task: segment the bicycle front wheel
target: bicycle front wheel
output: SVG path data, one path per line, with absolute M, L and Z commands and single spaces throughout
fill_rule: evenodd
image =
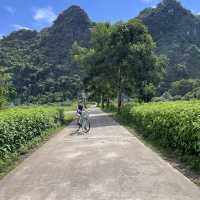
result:
M 88 119 L 84 119 L 82 125 L 82 129 L 84 133 L 88 133 L 90 130 L 90 121 Z

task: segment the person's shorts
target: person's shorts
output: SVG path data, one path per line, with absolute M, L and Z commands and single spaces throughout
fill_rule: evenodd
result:
M 82 113 L 83 112 L 79 110 L 78 109 L 77 114 L 81 115 Z

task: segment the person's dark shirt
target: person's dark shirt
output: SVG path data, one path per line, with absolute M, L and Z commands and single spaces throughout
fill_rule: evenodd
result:
M 83 110 L 83 106 L 82 105 L 78 105 L 78 110 L 82 111 Z

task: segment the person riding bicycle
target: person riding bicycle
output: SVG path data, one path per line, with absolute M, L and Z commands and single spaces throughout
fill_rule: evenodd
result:
M 79 100 L 78 103 L 76 115 L 77 115 L 77 125 L 79 126 L 78 129 L 79 131 L 81 127 L 82 129 L 82 131 L 86 133 L 87 132 L 89 132 L 90 128 L 90 122 L 88 117 L 89 117 L 88 113 L 87 112 L 87 108 L 84 102 L 84 101 Z
M 81 100 L 80 102 L 79 100 L 77 108 L 77 113 L 78 119 L 77 123 L 80 127 L 80 118 L 84 109 L 84 106 Z

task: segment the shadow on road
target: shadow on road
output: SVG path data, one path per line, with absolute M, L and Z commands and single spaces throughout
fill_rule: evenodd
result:
M 90 118 L 91 127 L 94 128 L 109 126 L 117 126 L 118 124 L 112 119 L 107 116 L 109 115 L 104 114 L 102 115 L 91 115 Z
M 106 113 L 103 113 L 101 110 L 97 109 L 93 109 L 91 112 L 90 110 L 89 117 L 91 129 L 97 128 L 100 127 L 106 127 L 110 126 L 111 127 L 119 125 L 116 123 L 118 122 L 116 122 L 111 118 L 108 116 L 112 116 Z M 72 124 L 72 125 L 74 129 L 74 131 L 70 134 L 71 136 L 78 135 L 84 135 L 85 133 L 80 132 L 82 131 L 78 131 L 78 127 L 76 123 L 76 121 L 75 120 Z

